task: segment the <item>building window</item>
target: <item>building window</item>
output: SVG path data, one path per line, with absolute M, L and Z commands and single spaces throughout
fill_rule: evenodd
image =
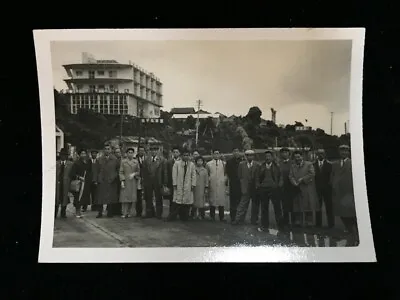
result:
M 83 85 L 81 84 L 77 84 L 76 87 L 78 91 L 82 90 L 83 89 Z
M 116 72 L 114 71 L 109 71 L 108 74 L 109 72 L 109 77 L 112 78 L 116 77 Z
M 95 71 L 89 71 L 89 77 L 90 79 L 94 79 L 95 77 Z
M 97 95 L 92 95 L 90 100 L 90 96 L 89 95 L 90 103 L 90 109 L 96 112 L 98 112 L 98 106 Z
M 157 106 L 155 109 L 154 107 L 154 113 L 156 117 L 157 115 L 157 118 L 160 114 L 160 110 Z
M 98 89 L 100 90 L 104 90 L 105 89 L 105 85 L 98 85 Z
M 89 88 L 90 92 L 95 92 L 96 90 L 96 86 L 94 85 L 89 85 Z
M 109 89 L 110 91 L 114 91 L 114 85 L 109 85 Z
M 110 95 L 110 114 L 118 114 L 118 105 L 119 107 L 118 95 Z
M 75 73 L 77 77 L 84 75 L 83 74 L 83 72 L 82 71 L 78 71 L 78 69 Z
M 100 98 L 100 113 L 103 114 L 108 114 L 108 101 L 106 95 L 101 95 L 99 96 Z
M 120 111 L 121 113 L 127 115 L 125 114 L 129 114 L 128 113 L 127 96 L 125 95 L 121 95 L 120 98 L 120 107 L 119 105 Z
M 101 76 L 104 76 L 104 71 L 100 70 L 102 71 L 99 70 L 98 72 L 97 70 L 97 74 Z

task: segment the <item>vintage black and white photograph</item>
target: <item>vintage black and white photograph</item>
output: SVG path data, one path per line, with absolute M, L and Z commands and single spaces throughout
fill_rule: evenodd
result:
M 376 261 L 371 229 L 365 181 L 362 136 L 362 74 L 364 43 L 364 29 L 306 29 L 100 30 L 39 30 L 34 32 L 41 104 L 43 159 L 43 198 L 41 240 L 39 262 L 197 262 Z

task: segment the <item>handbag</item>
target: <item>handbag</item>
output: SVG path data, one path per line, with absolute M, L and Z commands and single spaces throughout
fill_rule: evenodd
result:
M 81 185 L 82 184 L 81 180 L 77 179 L 78 180 L 72 180 L 70 184 L 70 191 L 76 193 L 80 191 Z
M 168 187 L 164 186 L 161 188 L 161 193 L 163 197 L 170 196 L 171 196 L 171 191 Z

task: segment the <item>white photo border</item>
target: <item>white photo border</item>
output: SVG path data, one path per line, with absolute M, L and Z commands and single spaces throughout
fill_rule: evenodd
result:
M 364 161 L 362 126 L 362 84 L 365 28 L 307 28 L 263 29 L 99 29 L 69 30 L 33 30 L 40 97 L 42 137 L 43 183 L 42 216 L 39 256 L 39 263 L 76 263 L 151 262 L 376 262 L 376 258 L 371 227 L 366 187 Z M 360 243 L 358 247 L 276 247 L 271 246 L 255 247 L 194 247 L 180 248 L 176 247 L 166 248 L 53 248 L 54 220 L 56 144 L 55 139 L 55 119 L 51 51 L 51 41 L 94 41 L 119 40 L 267 40 L 352 40 L 351 80 L 350 93 L 350 124 L 354 188 Z

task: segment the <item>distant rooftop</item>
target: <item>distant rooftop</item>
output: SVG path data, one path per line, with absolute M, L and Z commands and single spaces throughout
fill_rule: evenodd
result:
M 193 114 L 195 113 L 195 109 L 192 107 L 184 107 L 180 108 L 172 108 L 171 111 L 172 114 Z

